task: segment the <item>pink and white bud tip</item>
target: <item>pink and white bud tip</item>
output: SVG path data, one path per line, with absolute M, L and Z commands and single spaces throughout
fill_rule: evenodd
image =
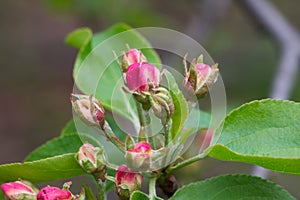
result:
M 219 69 L 217 68 L 219 64 L 215 64 L 211 66 L 203 62 L 203 55 L 200 55 L 197 60 L 195 59 L 192 60 L 189 70 L 187 70 L 186 57 L 188 56 L 185 56 L 183 61 L 184 65 L 185 72 L 184 75 L 184 87 L 187 91 L 191 92 L 199 98 L 203 97 L 204 96 L 208 93 L 209 87 L 210 87 L 216 82 L 218 74 Z
M 152 150 L 150 144 L 146 142 L 140 142 L 134 145 L 134 149 L 127 150 L 126 154 L 125 155 L 128 166 L 129 166 L 134 169 L 141 170 L 148 170 L 150 167 Z
M 45 186 L 47 187 L 42 188 L 37 195 L 37 200 L 72 200 L 73 198 L 73 196 L 69 190 L 62 189 L 55 187 L 49 186 Z
M 76 113 L 79 117 L 81 119 L 89 125 L 94 126 L 99 126 L 102 128 L 104 124 L 105 120 L 105 110 L 101 104 L 96 98 L 91 95 L 91 96 L 75 94 L 71 94 L 71 95 L 74 99 L 71 100 L 73 108 Z
M 117 169 L 116 174 L 116 190 L 119 196 L 123 199 L 129 198 L 131 193 L 136 190 L 139 190 L 141 186 L 142 182 L 142 176 L 140 173 L 132 171 L 133 170 L 128 169 L 126 165 L 122 165 Z
M 122 52 L 122 68 L 123 72 L 126 72 L 128 67 L 131 65 L 136 63 L 147 62 L 147 61 L 146 57 L 142 54 L 142 52 L 136 49 L 129 49 L 127 46 L 128 50 L 127 52 Z
M 126 83 L 128 87 L 131 91 L 141 92 L 145 91 L 149 91 L 150 88 L 154 88 L 158 86 L 160 81 L 160 71 L 154 66 L 150 64 L 145 62 L 140 62 L 142 63 L 135 63 L 129 66 L 126 73 L 125 77 L 126 79 Z
M 23 181 L 14 181 L 16 182 L 11 182 L 5 183 L 1 185 L 1 188 L 5 197 L 10 200 L 24 200 L 22 199 L 31 200 L 36 200 L 37 191 L 35 189 L 29 182 Z

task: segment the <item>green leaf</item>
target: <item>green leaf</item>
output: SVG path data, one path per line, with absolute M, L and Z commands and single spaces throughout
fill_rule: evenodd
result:
M 85 200 L 95 200 L 96 198 L 93 193 L 91 188 L 85 184 L 83 184 L 83 186 L 85 194 Z
M 257 177 L 246 175 L 225 175 L 221 176 L 195 183 L 190 184 L 183 187 L 176 191 L 176 193 L 169 199 L 172 200 L 190 199 L 205 200 L 221 199 L 223 200 L 246 199 L 261 199 L 284 200 L 295 200 L 295 198 L 289 194 L 286 190 L 272 182 Z
M 69 121 L 65 126 L 61 132 L 61 136 L 72 134 L 77 132 L 77 130 L 75 126 L 74 120 L 73 119 Z
M 255 101 L 244 105 L 230 113 L 226 118 L 220 136 L 213 139 L 213 146 L 207 149 L 206 153 L 210 156 L 218 159 L 230 161 L 238 161 L 250 163 L 262 166 L 269 169 L 286 173 L 296 174 L 300 175 L 300 104 L 289 101 L 275 100 L 265 99 L 267 100 Z M 217 135 L 221 131 L 217 130 Z
M 114 189 L 115 183 L 111 181 L 107 180 L 106 179 L 106 183 L 105 192 L 109 192 L 110 190 Z
M 88 28 L 81 28 L 74 31 L 67 35 L 65 42 L 69 45 L 77 49 L 78 49 L 82 48 L 88 44 L 92 38 L 92 31 Z
M 169 90 L 173 100 L 174 106 L 174 112 L 172 116 L 171 117 L 172 121 L 172 125 L 170 130 L 171 138 L 171 139 L 175 139 L 178 135 L 184 126 L 186 121 L 189 114 L 188 104 L 187 103 L 184 97 L 177 84 L 175 79 L 171 73 L 167 71 L 165 73 L 166 80 L 167 78 Z
M 72 154 L 66 154 L 45 159 L 34 161 L 32 162 L 16 163 L 0 165 L 0 182 L 5 182 L 14 181 L 19 178 L 33 182 L 42 182 L 51 181 L 69 178 L 85 174 L 85 173 L 79 165 L 75 159 L 75 154 L 71 153 Z
M 146 57 L 149 63 L 153 64 L 160 69 L 160 60 L 158 56 L 146 39 L 141 36 L 137 31 L 124 24 L 118 24 L 104 31 L 94 35 L 89 43 L 82 47 L 76 59 L 73 74 L 75 82 L 79 89 L 84 93 L 89 95 L 94 94 L 97 99 L 101 102 L 106 109 L 111 110 L 130 120 L 137 119 L 135 112 L 132 108 L 134 107 L 133 101 L 130 94 L 126 94 L 122 89 L 123 83 L 121 71 L 115 60 L 115 58 L 112 52 L 115 51 L 120 56 L 122 51 L 126 50 L 125 45 L 127 44 L 132 48 L 136 48 L 140 49 Z
M 83 140 L 85 141 L 89 141 L 92 145 L 96 146 L 100 145 L 98 141 L 90 135 L 81 133 L 82 134 L 74 133 L 70 133 L 72 134 L 67 134 L 53 139 L 47 142 L 43 145 L 39 147 L 28 155 L 25 161 L 32 161 L 46 158 L 64 154 L 69 153 L 77 153 L 79 149 L 82 145 L 83 144 Z
M 130 200 L 149 200 L 150 199 L 147 194 L 144 193 L 140 191 L 134 191 L 131 195 Z
M 83 144 L 78 134 L 76 132 L 75 134 L 60 136 L 62 137 L 55 138 L 49 141 L 43 145 L 39 147 L 31 153 L 29 154 L 25 160 L 26 162 L 31 161 L 43 159 L 50 157 L 51 157 L 68 153 L 74 153 L 78 152 L 79 148 Z

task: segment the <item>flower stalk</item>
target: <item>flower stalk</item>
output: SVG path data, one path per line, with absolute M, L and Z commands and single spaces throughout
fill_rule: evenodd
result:
M 111 128 L 107 122 L 105 120 L 104 126 L 103 124 L 103 128 L 102 130 L 104 131 L 105 135 L 109 141 L 111 141 L 121 152 L 125 152 L 126 150 L 125 145 L 113 132 Z
M 173 166 L 167 168 L 165 171 L 166 174 L 170 174 L 177 170 L 178 170 L 193 163 L 198 161 L 206 157 L 208 155 L 203 153 L 202 153 L 183 161 Z
M 149 185 L 149 199 L 151 200 L 155 200 L 157 196 L 156 193 L 156 182 L 157 178 L 158 177 L 154 176 L 150 178 Z

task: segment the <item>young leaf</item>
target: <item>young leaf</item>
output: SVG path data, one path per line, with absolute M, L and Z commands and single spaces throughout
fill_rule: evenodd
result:
M 83 186 L 85 195 L 85 200 L 95 200 L 96 198 L 93 193 L 92 189 L 84 183 L 83 182 Z
M 149 199 L 148 195 L 140 191 L 134 191 L 131 195 L 130 200 L 149 200 Z
M 300 104 L 289 101 L 275 100 L 265 99 L 267 100 L 256 101 L 246 104 L 235 110 L 228 115 L 224 122 L 223 129 L 217 131 L 222 131 L 219 137 L 213 139 L 213 146 L 209 148 L 206 152 L 209 156 L 222 160 L 246 162 L 262 166 L 269 169 L 286 173 L 296 174 L 300 175 Z
M 170 199 L 171 200 L 191 199 L 204 200 L 223 199 L 221 200 L 244 199 L 261 199 L 284 200 L 294 200 L 296 199 L 292 196 L 284 189 L 272 182 L 257 177 L 246 175 L 223 175 L 225 176 L 213 177 L 215 178 L 205 180 L 200 182 L 189 184 L 178 190 L 176 192 Z
M 34 161 L 32 162 L 16 163 L 0 165 L 0 182 L 5 182 L 14 181 L 19 178 L 33 182 L 42 182 L 51 181 L 69 178 L 85 174 L 85 173 L 79 165 L 75 159 L 75 154 L 71 153 L 72 154 L 66 154 L 45 159 Z
M 74 31 L 67 35 L 65 42 L 69 45 L 77 49 L 80 49 L 84 47 L 92 38 L 92 31 L 88 28 L 81 28 Z
M 136 48 L 140 49 L 146 57 L 149 63 L 153 64 L 159 68 L 160 66 L 160 60 L 156 52 L 151 47 L 147 40 L 141 36 L 138 32 L 123 24 L 118 24 L 100 33 L 95 34 L 87 45 L 83 46 L 76 59 L 73 74 L 75 82 L 79 89 L 87 95 L 94 94 L 97 99 L 101 102 L 106 109 L 111 110 L 131 120 L 135 118 L 134 110 L 132 108 L 134 104 L 130 98 L 131 95 L 125 93 L 121 88 L 122 84 L 123 84 L 121 71 L 115 60 L 113 53 L 114 50 L 120 57 L 122 51 L 126 50 L 125 44 L 127 44 L 132 48 Z
M 165 76 L 168 82 L 168 86 L 173 100 L 174 106 L 174 112 L 172 116 L 171 117 L 172 121 L 172 125 L 170 131 L 171 135 L 171 139 L 175 139 L 178 135 L 184 126 L 188 116 L 189 112 L 188 105 L 182 93 L 178 87 L 178 86 L 175 79 L 170 72 L 166 71 Z

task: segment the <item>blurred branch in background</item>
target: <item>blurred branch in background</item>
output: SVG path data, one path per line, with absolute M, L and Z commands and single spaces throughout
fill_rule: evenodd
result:
M 276 7 L 275 7 L 267 0 L 245 0 L 244 4 L 254 17 L 256 21 L 265 27 L 275 38 L 278 42 L 281 48 L 281 53 L 279 62 L 277 72 L 274 79 L 273 86 L 270 96 L 271 98 L 280 99 L 288 99 L 290 95 L 296 78 L 297 70 L 299 64 L 300 48 L 300 37 L 297 31 L 285 18 L 279 11 Z M 269 177 L 269 171 L 261 167 L 255 166 L 252 173 L 253 175 L 258 176 L 265 178 Z

